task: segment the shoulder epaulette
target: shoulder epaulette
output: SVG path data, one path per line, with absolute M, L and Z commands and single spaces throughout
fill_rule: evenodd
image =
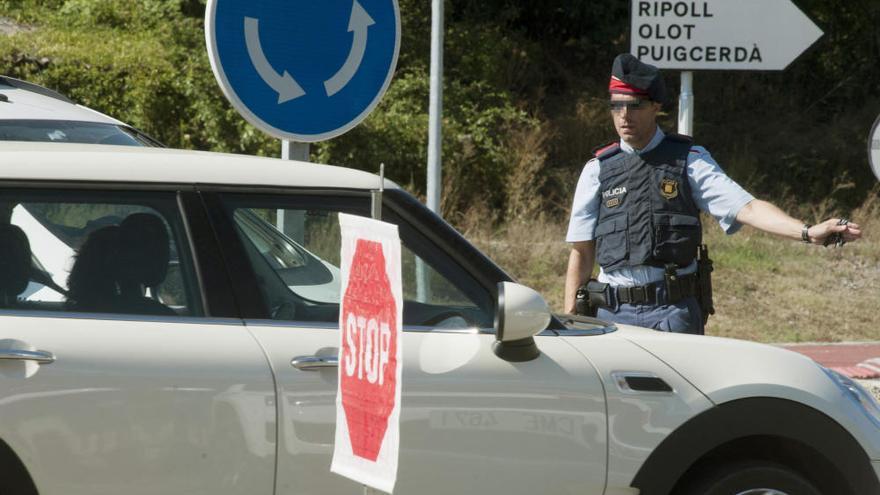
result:
M 607 159 L 621 151 L 620 146 L 618 140 L 610 143 L 603 145 L 593 149 L 593 153 L 595 157 L 601 160 Z

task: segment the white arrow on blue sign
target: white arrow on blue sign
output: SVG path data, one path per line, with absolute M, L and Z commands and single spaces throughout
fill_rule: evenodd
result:
M 353 128 L 375 108 L 390 84 L 396 66 L 400 43 L 400 18 L 397 0 L 209 0 L 206 11 L 206 39 L 212 70 L 224 94 L 243 117 L 264 132 L 281 139 L 303 142 L 314 142 L 333 138 Z

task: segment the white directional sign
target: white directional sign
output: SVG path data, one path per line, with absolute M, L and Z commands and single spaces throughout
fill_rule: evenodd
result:
M 644 62 L 666 69 L 697 70 L 703 69 L 744 70 L 783 70 L 824 33 L 789 0 L 711 0 L 699 1 L 631 0 L 631 53 Z
M 207 0 L 205 28 L 209 59 L 216 78 L 225 95 L 244 118 L 268 134 L 283 139 L 302 142 L 314 142 L 332 138 L 346 132 L 366 117 L 378 103 L 391 81 L 398 57 L 400 40 L 400 18 L 397 0 Z
M 880 180 L 880 117 L 878 117 L 874 124 L 868 140 L 868 144 L 869 160 L 873 171 L 876 177 Z

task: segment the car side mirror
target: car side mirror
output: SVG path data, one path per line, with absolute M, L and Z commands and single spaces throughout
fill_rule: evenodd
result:
M 542 296 L 532 289 L 522 285 L 510 282 L 499 282 L 498 287 L 498 300 L 496 309 L 495 320 L 496 341 L 493 345 L 493 350 L 497 356 L 505 360 L 513 362 L 521 362 L 533 360 L 539 356 L 540 352 L 535 343 L 533 337 L 546 329 L 551 320 L 551 314 L 548 306 Z

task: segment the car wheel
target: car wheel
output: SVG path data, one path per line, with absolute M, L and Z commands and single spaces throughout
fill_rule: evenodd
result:
M 719 468 L 708 470 L 686 486 L 684 490 L 677 492 L 682 495 L 822 495 L 820 491 L 808 480 L 800 474 L 786 466 L 766 461 L 750 461 L 726 465 Z

